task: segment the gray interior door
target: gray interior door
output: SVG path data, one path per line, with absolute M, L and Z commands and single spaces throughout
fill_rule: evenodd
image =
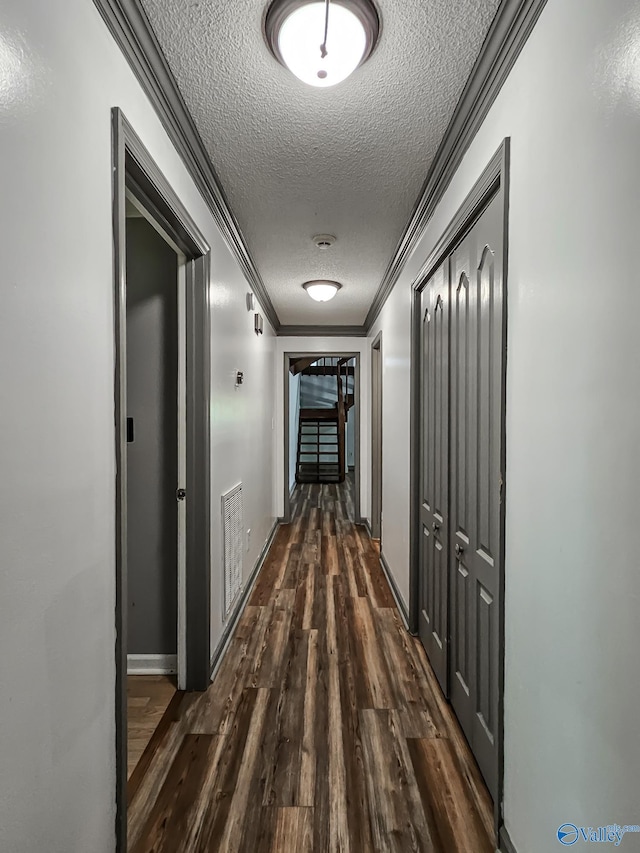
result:
M 449 291 L 448 261 L 434 273 L 423 289 L 421 307 L 422 319 L 420 376 L 422 409 L 421 415 L 420 506 L 420 581 L 419 600 L 420 604 L 419 633 L 442 689 L 447 694 L 448 663 L 447 659 L 448 611 L 448 544 L 449 526 L 448 509 L 449 359 L 448 355 Z
M 450 512 L 452 553 L 450 559 L 451 620 L 450 633 L 451 701 L 493 797 L 498 791 L 498 746 L 501 565 L 501 522 L 503 389 L 503 233 L 501 200 L 496 196 L 451 256 L 451 364 L 450 407 L 451 427 L 450 466 L 451 473 Z

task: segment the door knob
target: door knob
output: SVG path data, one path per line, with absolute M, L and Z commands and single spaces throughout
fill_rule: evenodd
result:
M 456 544 L 455 547 L 455 551 L 456 559 L 460 560 L 464 551 L 464 546 L 463 548 L 460 544 Z
M 432 528 L 434 533 L 440 530 L 441 526 L 441 525 L 439 522 L 435 521 L 432 524 Z

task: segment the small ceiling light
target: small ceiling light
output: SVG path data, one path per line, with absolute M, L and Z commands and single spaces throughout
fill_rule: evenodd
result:
M 380 26 L 379 17 L 371 0 L 274 0 L 267 13 L 265 20 L 265 35 L 267 43 L 276 58 L 303 82 L 316 87 L 330 87 L 344 80 L 369 57 L 378 39 Z
M 333 298 L 342 286 L 339 282 L 323 280 L 306 281 L 302 286 L 311 298 L 319 302 L 327 302 Z

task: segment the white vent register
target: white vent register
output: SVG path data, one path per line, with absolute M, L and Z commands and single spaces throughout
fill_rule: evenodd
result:
M 224 535 L 224 592 L 223 596 L 224 618 L 228 617 L 232 607 L 242 588 L 242 572 L 243 568 L 244 540 L 243 497 L 242 484 L 239 484 L 222 496 L 222 515 Z

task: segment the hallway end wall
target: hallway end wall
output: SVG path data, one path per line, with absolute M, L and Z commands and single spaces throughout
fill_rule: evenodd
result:
M 506 522 L 505 824 L 517 853 L 551 853 L 558 849 L 557 829 L 566 821 L 585 826 L 639 824 L 637 708 L 640 704 L 640 662 L 637 656 L 640 530 L 638 511 L 640 397 L 638 393 L 640 290 L 637 286 L 640 180 L 637 139 L 640 122 L 640 7 L 632 0 L 604 4 L 595 0 L 549 0 L 519 59 L 458 170 L 370 335 L 384 332 L 384 422 L 383 549 L 401 591 L 409 589 L 409 385 L 411 286 L 426 259 L 505 136 L 511 138 L 508 318 Z
M 15 853 L 113 853 L 115 840 L 115 512 L 114 361 L 111 108 L 119 105 L 212 248 L 212 495 L 213 589 L 220 590 L 220 495 L 241 479 L 245 487 L 245 522 L 253 530 L 246 566 L 257 558 L 274 521 L 272 440 L 274 332 L 267 326 L 259 339 L 253 332 L 253 315 L 246 310 L 247 281 L 154 111 L 92 2 L 24 0 L 3 4 L 0 13 L 0 184 L 2 188 L 0 243 L 3 265 L 3 305 L 0 314 L 0 359 L 3 365 L 0 431 L 5 449 L 0 498 L 0 681 L 0 850 Z M 221 632 L 220 602 L 215 600 L 211 640 L 215 645 Z M 248 384 L 236 392 L 235 370 L 245 370 Z

